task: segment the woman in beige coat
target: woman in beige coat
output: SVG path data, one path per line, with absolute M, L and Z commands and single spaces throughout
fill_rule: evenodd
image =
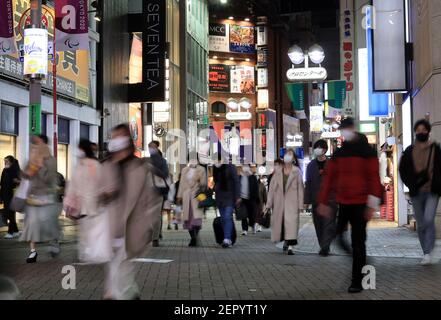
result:
M 188 230 L 191 237 L 191 240 L 189 246 L 194 247 L 198 245 L 198 233 L 202 226 L 202 220 L 204 212 L 204 209 L 198 207 L 198 201 L 196 198 L 198 191 L 205 191 L 207 185 L 207 181 L 205 169 L 199 163 L 195 156 L 190 161 L 188 166 L 182 170 L 181 178 L 177 197 L 178 203 L 182 203 L 183 216 L 182 217 L 184 223 L 183 227 Z
M 302 174 L 298 166 L 297 160 L 293 150 L 287 150 L 284 159 L 284 166 L 275 172 L 270 185 L 266 207 L 272 209 L 272 241 L 276 242 L 281 241 L 285 241 L 284 250 L 288 249 L 288 255 L 293 255 L 293 246 L 297 244 L 299 225 L 299 220 L 300 212 L 303 207 L 304 188 Z

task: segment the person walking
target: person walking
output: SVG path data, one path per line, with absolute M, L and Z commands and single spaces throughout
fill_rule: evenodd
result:
M 327 162 L 324 173 L 321 190 L 319 194 L 317 212 L 322 216 L 328 219 L 332 218 L 333 210 L 329 203 L 335 193 L 336 202 L 340 205 L 337 226 L 337 234 L 341 236 L 349 221 L 351 225 L 352 251 L 353 256 L 352 279 L 348 292 L 355 293 L 362 291 L 362 269 L 366 264 L 366 227 L 368 222 L 379 208 L 381 202 L 382 190 L 379 172 L 379 164 L 376 151 L 370 147 L 366 136 L 355 131 L 355 124 L 353 118 L 346 118 L 341 121 L 340 130 L 344 140 L 342 147 L 336 151 L 331 159 Z
M 414 126 L 414 131 L 416 139 L 413 145 L 409 146 L 404 152 L 399 165 L 399 170 L 401 178 L 404 183 L 409 189 L 417 225 L 418 236 L 424 255 L 420 265 L 428 265 L 438 262 L 433 255 L 433 251 L 435 244 L 436 233 L 435 224 L 435 217 L 441 191 L 441 152 L 440 145 L 430 139 L 431 125 L 427 120 L 423 119 L 417 121 Z
M 303 208 L 304 192 L 304 185 L 301 171 L 298 165 L 298 161 L 294 152 L 292 149 L 288 149 L 283 157 L 284 165 L 275 171 L 270 184 L 267 201 L 266 209 L 272 209 L 272 227 L 271 238 L 273 242 L 285 241 L 284 250 L 286 249 L 288 255 L 294 255 L 293 246 L 297 245 L 298 234 L 299 228 L 300 212 Z
M 213 173 L 216 205 L 219 210 L 224 234 L 224 239 L 222 245 L 223 248 L 228 248 L 232 246 L 232 238 L 234 225 L 233 218 L 233 212 L 235 207 L 240 204 L 241 200 L 240 195 L 240 181 L 235 166 L 228 163 L 222 163 L 218 155 L 214 164 Z
M 125 124 L 121 124 L 112 129 L 111 138 L 108 146 L 110 154 L 110 158 L 102 164 L 101 177 L 99 184 L 99 204 L 107 208 L 110 222 L 110 236 L 113 253 L 112 257 L 106 268 L 105 292 L 104 299 L 126 300 L 139 299 L 140 293 L 134 278 L 134 265 L 131 260 L 141 255 L 152 241 L 154 216 L 159 214 L 157 204 L 158 200 L 154 190 L 152 178 L 152 168 L 148 160 L 138 158 L 134 155 L 135 149 L 129 126 Z
M 3 213 L 3 219 L 8 223 L 8 229 L 7 233 L 4 238 L 7 239 L 11 239 L 19 237 L 19 232 L 16 220 L 16 211 L 11 210 L 10 206 L 14 193 L 14 189 L 19 185 L 20 181 L 20 167 L 18 161 L 12 156 L 10 155 L 4 158 L 4 168 L 2 172 L 0 183 L 0 199 L 4 206 Z
M 56 241 L 56 245 L 50 247 L 50 252 L 53 257 L 59 253 L 59 246 L 58 241 L 60 234 L 60 230 L 57 212 L 59 208 L 57 203 L 56 184 L 57 175 L 55 158 L 51 155 L 46 136 L 33 136 L 31 142 L 30 159 L 28 164 L 22 174 L 22 181 L 25 179 L 29 180 L 29 185 L 28 196 L 26 200 L 24 226 L 20 241 L 25 241 L 30 243 L 30 253 L 26 261 L 28 263 L 35 263 L 37 259 L 36 243 Z
M 258 182 L 256 177 L 248 164 L 244 164 L 241 169 L 240 182 L 241 187 L 240 194 L 241 198 L 240 209 L 243 215 L 241 218 L 242 226 L 242 236 L 247 236 L 249 227 L 253 228 L 252 229 L 253 233 L 256 233 L 256 216 L 259 200 L 259 191 Z
M 190 156 L 189 165 L 182 170 L 179 188 L 177 198 L 177 202 L 182 205 L 182 212 L 183 228 L 189 231 L 191 239 L 189 245 L 191 247 L 195 247 L 199 245 L 199 239 L 198 235 L 201 228 L 204 211 L 204 209 L 198 207 L 199 202 L 196 197 L 200 191 L 205 192 L 207 184 L 207 180 L 205 168 L 200 165 L 195 154 Z
M 318 202 L 318 196 L 327 159 L 326 154 L 328 150 L 328 145 L 326 141 L 321 139 L 314 143 L 313 147 L 315 159 L 310 162 L 307 167 L 304 200 L 305 205 L 312 205 L 312 215 L 318 241 L 321 248 L 319 254 L 322 256 L 328 256 L 330 251 L 330 245 L 335 236 L 336 228 L 335 219 L 336 221 L 336 212 L 337 208 L 334 202 L 332 205 L 333 212 L 330 218 L 324 217 L 318 214 L 317 210 Z
M 153 140 L 148 145 L 150 156 L 149 161 L 153 169 L 153 182 L 156 190 L 155 192 L 157 196 L 162 198 L 158 214 L 153 223 L 154 232 L 152 244 L 154 248 L 159 246 L 159 240 L 162 239 L 162 231 L 163 219 L 162 215 L 164 204 L 168 197 L 169 190 L 169 186 L 167 184 L 167 180 L 169 177 L 169 171 L 168 167 L 167 162 L 163 157 L 162 153 L 159 149 L 160 145 L 159 141 Z
M 79 220 L 79 260 L 89 262 L 91 248 L 102 245 L 98 238 L 92 239 L 97 236 L 95 230 L 104 227 L 103 217 L 97 216 L 108 212 L 99 211 L 98 198 L 99 183 L 101 175 L 101 165 L 95 155 L 91 141 L 83 139 L 79 141 L 78 150 L 78 163 L 74 170 L 74 174 L 68 184 L 64 199 L 64 206 L 67 216 L 72 216 Z M 108 251 L 101 247 L 93 252 L 102 251 Z M 106 256 L 107 252 L 102 252 L 102 256 Z M 108 230 L 101 230 L 101 237 L 104 232 Z M 103 226 L 97 226 L 97 224 L 103 224 Z
M 261 225 L 263 220 L 264 210 L 267 200 L 267 188 L 265 184 L 267 180 L 266 179 L 265 177 L 260 177 L 258 180 L 258 185 L 259 199 L 257 207 L 256 220 L 256 231 L 258 232 L 262 232 L 262 225 Z

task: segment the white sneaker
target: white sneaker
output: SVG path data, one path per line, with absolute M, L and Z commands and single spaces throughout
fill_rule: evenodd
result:
M 20 237 L 21 236 L 21 232 L 15 232 L 17 233 L 13 233 L 13 237 L 16 238 Z
M 4 239 L 13 239 L 14 238 L 13 234 L 11 234 L 7 233 L 4 237 Z
M 432 251 L 429 255 L 431 260 L 431 264 L 435 264 L 439 263 L 440 259 L 436 257 L 435 256 L 434 251 Z
M 247 235 L 247 231 L 243 231 L 242 234 L 242 236 L 246 236 Z
M 431 256 L 429 254 L 425 254 L 423 257 L 423 258 L 420 263 L 420 265 L 426 266 L 431 264 L 432 262 Z
M 259 225 L 257 228 L 257 232 L 262 232 L 262 226 Z

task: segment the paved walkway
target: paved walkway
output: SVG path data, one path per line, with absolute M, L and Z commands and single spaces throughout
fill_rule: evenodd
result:
M 136 263 L 136 278 L 142 293 L 142 299 L 196 299 L 221 299 L 232 300 L 255 299 L 435 299 L 441 299 L 441 265 L 422 267 L 408 252 L 419 249 L 415 234 L 404 229 L 376 229 L 369 232 L 368 248 L 371 255 L 367 262 L 374 266 L 376 271 L 376 290 L 367 290 L 359 294 L 351 295 L 346 292 L 350 280 L 351 266 L 351 257 L 336 254 L 325 258 L 316 254 L 317 249 L 309 216 L 301 218 L 302 229 L 299 240 L 298 252 L 293 256 L 287 256 L 271 242 L 269 229 L 257 234 L 239 238 L 237 243 L 233 248 L 223 249 L 215 244 L 209 216 L 201 233 L 202 246 L 197 248 L 188 248 L 188 234 L 184 231 L 164 231 L 164 238 L 159 248 L 152 248 L 142 257 L 149 259 L 160 259 L 160 261 L 150 260 Z M 2 259 L 8 264 L 24 299 L 101 299 L 103 288 L 104 266 L 82 265 L 74 264 L 76 255 L 75 228 L 69 221 L 65 221 L 65 239 L 62 245 L 62 254 L 54 260 L 45 252 L 43 245 L 39 250 L 38 263 L 29 265 L 24 262 L 28 252 L 27 247 L 14 240 L 0 240 Z M 61 286 L 63 276 L 62 269 L 64 265 L 75 265 L 76 272 L 76 290 L 64 290 Z M 402 253 L 410 258 L 394 257 Z M 395 244 L 404 244 L 400 249 Z M 382 249 L 381 245 L 391 245 Z M 164 259 L 172 260 L 167 263 Z

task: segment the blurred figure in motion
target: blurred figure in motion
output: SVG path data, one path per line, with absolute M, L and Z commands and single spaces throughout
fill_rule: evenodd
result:
M 267 189 L 265 185 L 267 182 L 267 178 L 262 176 L 258 178 L 258 188 L 259 198 L 257 206 L 256 219 L 256 231 L 258 232 L 262 232 L 262 226 L 261 226 L 264 210 L 267 200 Z
M 234 226 L 233 217 L 233 213 L 235 206 L 239 205 L 241 201 L 240 194 L 240 181 L 235 166 L 229 163 L 222 163 L 220 154 L 214 154 L 215 163 L 214 161 L 213 176 L 215 185 L 214 187 L 215 191 L 216 205 L 219 210 L 220 214 L 224 238 L 222 245 L 223 248 L 227 248 L 232 246 L 232 239 Z
M 207 185 L 207 181 L 205 169 L 199 164 L 196 153 L 191 153 L 189 157 L 189 165 L 182 170 L 180 183 L 177 198 L 178 204 L 182 204 L 182 212 L 183 228 L 188 230 L 191 238 L 189 245 L 191 247 L 195 247 L 199 245 L 199 239 L 198 235 L 202 225 L 204 209 L 198 207 L 199 202 L 196 197 L 199 192 L 204 192 Z
M 108 235 L 108 230 L 103 230 L 103 228 L 108 228 L 108 217 L 102 217 L 97 215 L 108 215 L 108 212 L 99 210 L 98 203 L 99 182 L 101 175 L 101 165 L 96 158 L 90 141 L 83 139 L 79 142 L 78 149 L 78 162 L 71 180 L 68 184 L 64 204 L 66 215 L 75 219 L 79 219 L 79 260 L 86 262 L 106 262 L 110 257 L 110 250 L 109 239 L 104 244 L 101 237 Z
M 16 300 L 20 297 L 20 292 L 18 288 L 12 279 L 8 277 L 2 276 L 0 274 L 0 301 L 3 300 Z
M 32 137 L 29 162 L 22 174 L 22 178 L 30 180 L 28 193 L 26 201 L 24 227 L 20 240 L 29 242 L 31 251 L 26 261 L 28 263 L 35 263 L 37 259 L 36 243 L 53 241 L 53 245 L 50 248 L 50 252 L 53 257 L 57 255 L 60 251 L 58 240 L 60 235 L 60 229 L 58 217 L 59 208 L 57 201 L 56 186 L 57 182 L 56 159 L 51 155 L 50 150 L 47 144 L 47 137 L 43 135 Z
M 337 234 L 341 236 L 349 221 L 351 225 L 351 232 L 353 259 L 352 274 L 352 282 L 348 290 L 351 294 L 362 291 L 362 269 L 366 264 L 366 225 L 378 209 L 381 202 L 382 190 L 379 173 L 379 164 L 376 151 L 369 146 L 366 136 L 355 131 L 355 124 L 353 118 L 347 118 L 341 121 L 340 130 L 344 140 L 342 147 L 336 151 L 326 165 L 321 189 L 318 200 L 319 206 L 316 211 L 325 218 L 330 219 L 333 214 L 333 210 L 330 206 L 330 197 L 334 194 L 339 207 L 339 213 L 337 227 Z
M 155 210 L 155 194 L 153 187 L 151 167 L 145 159 L 139 159 L 134 155 L 135 147 L 128 124 L 122 124 L 117 126 L 112 130 L 111 139 L 108 145 L 110 158 L 103 163 L 99 189 L 100 204 L 107 208 L 110 220 L 110 237 L 113 250 L 113 256 L 106 269 L 105 293 L 104 298 L 121 300 L 140 299 L 140 294 L 134 278 L 134 265 L 130 260 L 141 255 L 152 240 L 152 223 L 154 219 L 153 215 L 157 215 L 161 213 Z
M 441 150 L 439 144 L 430 139 L 431 125 L 427 120 L 423 119 L 416 122 L 414 126 L 414 130 L 416 138 L 414 144 L 408 147 L 403 154 L 399 167 L 399 171 L 403 182 L 409 189 L 417 225 L 419 239 L 424 255 L 420 265 L 429 265 L 438 261 L 433 255 L 433 251 L 435 244 L 436 233 L 435 222 L 435 217 L 441 191 Z
M 160 145 L 159 141 L 154 140 L 148 144 L 149 151 L 150 155 L 149 161 L 152 166 L 153 170 L 153 181 L 158 197 L 162 197 L 162 201 L 159 208 L 157 217 L 155 217 L 153 224 L 154 231 L 153 236 L 153 246 L 158 248 L 159 244 L 159 240 L 162 239 L 162 211 L 164 203 L 167 199 L 169 191 L 169 187 L 167 184 L 167 180 L 169 176 L 169 172 L 167 162 L 163 157 L 162 153 L 159 149 Z
M 302 174 L 298 166 L 298 161 L 294 152 L 292 149 L 288 149 L 285 154 L 283 159 L 284 163 L 283 167 L 275 170 L 270 184 L 267 202 L 266 209 L 272 209 L 272 227 L 271 238 L 273 242 L 277 242 L 284 241 L 284 252 L 286 249 L 288 255 L 294 255 L 293 246 L 297 245 L 298 232 L 299 228 L 300 211 L 303 209 L 304 189 Z
M 4 168 L 1 176 L 0 187 L 0 199 L 4 206 L 3 213 L 3 219 L 8 225 L 8 229 L 7 233 L 4 238 L 7 239 L 11 239 L 19 237 L 19 231 L 17 226 L 16 217 L 16 212 L 10 209 L 10 204 L 14 194 L 14 189 L 19 185 L 20 181 L 20 167 L 18 161 L 12 156 L 10 155 L 4 158 Z
M 241 189 L 240 193 L 241 197 L 241 212 L 243 212 L 243 217 L 241 217 L 242 225 L 242 235 L 247 235 L 249 227 L 251 227 L 253 233 L 256 233 L 256 214 L 259 201 L 259 195 L 258 182 L 256 177 L 248 164 L 244 164 L 241 169 L 240 180 Z
M 335 236 L 336 227 L 335 223 L 337 207 L 336 207 L 335 203 L 332 203 L 333 212 L 330 218 L 324 217 L 318 214 L 317 210 L 318 202 L 318 196 L 327 159 L 326 154 L 328 150 L 328 143 L 324 140 L 319 140 L 315 142 L 313 147 L 315 159 L 310 162 L 307 167 L 304 200 L 305 205 L 312 205 L 312 215 L 318 241 L 321 249 L 319 254 L 323 256 L 329 256 L 330 246 Z
M 164 201 L 163 208 L 163 212 L 166 216 L 167 220 L 167 230 L 171 230 L 173 228 L 171 227 L 172 221 L 172 210 L 173 200 L 175 196 L 176 191 L 174 190 L 175 186 L 173 182 L 173 178 L 171 174 L 170 174 L 166 181 L 166 182 L 169 187 L 169 191 L 166 200 Z

